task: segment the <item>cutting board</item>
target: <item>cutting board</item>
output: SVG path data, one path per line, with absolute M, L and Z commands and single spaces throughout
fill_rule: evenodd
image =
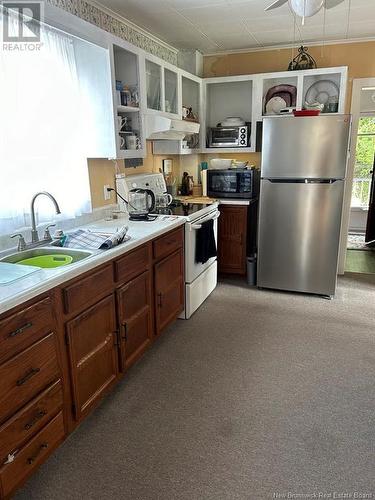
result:
M 0 262 L 0 286 L 9 284 L 19 279 L 23 278 L 40 270 L 38 267 L 15 264 Z

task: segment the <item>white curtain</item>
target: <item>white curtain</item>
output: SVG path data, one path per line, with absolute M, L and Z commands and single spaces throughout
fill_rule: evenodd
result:
M 0 51 L 0 233 L 7 234 L 19 228 L 29 225 L 30 203 L 33 194 L 44 189 L 52 193 L 59 203 L 63 217 L 71 217 L 90 211 L 91 207 L 87 160 L 90 144 L 90 129 L 87 124 L 93 117 L 87 114 L 89 99 L 82 92 L 77 69 L 73 38 L 52 28 L 42 26 L 41 33 L 42 46 L 40 50 L 32 51 Z M 40 197 L 36 203 L 39 222 L 51 220 L 54 212 L 53 207 L 48 199 Z M 16 30 L 14 19 L 10 24 Z

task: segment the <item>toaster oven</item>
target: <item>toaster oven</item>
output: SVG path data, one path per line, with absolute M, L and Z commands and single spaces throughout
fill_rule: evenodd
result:
M 244 125 L 245 126 L 227 126 L 215 127 L 209 128 L 208 133 L 208 147 L 212 148 L 245 147 L 249 147 L 249 127 Z

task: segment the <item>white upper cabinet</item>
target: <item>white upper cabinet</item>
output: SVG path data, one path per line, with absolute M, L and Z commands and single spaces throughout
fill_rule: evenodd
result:
M 322 104 L 322 113 L 344 113 L 347 82 L 347 67 L 322 68 L 302 71 L 292 71 L 202 79 L 176 67 L 134 46 L 111 35 L 111 55 L 117 158 L 134 158 L 146 156 L 146 145 L 144 125 L 146 114 L 160 115 L 166 118 L 200 122 L 200 133 L 189 137 L 188 146 L 179 144 L 175 148 L 178 154 L 201 153 L 225 153 L 254 152 L 260 149 L 262 121 L 264 116 L 274 115 L 282 118 L 281 108 L 285 113 L 289 107 L 298 110 L 317 102 Z M 233 123 L 234 131 L 211 130 L 223 123 Z M 211 138 L 214 132 L 222 140 L 216 140 L 215 148 Z M 240 118 L 242 122 L 229 121 L 224 121 L 231 117 Z M 237 134 L 237 145 L 232 141 Z
M 143 59 L 142 68 L 144 75 L 145 86 L 144 90 L 146 106 L 146 112 L 153 114 L 155 113 L 172 118 L 181 117 L 180 103 L 181 99 L 180 78 L 179 69 L 151 55 L 145 55 Z
M 204 141 L 203 146 L 203 152 L 219 152 L 223 151 L 240 152 L 251 152 L 255 151 L 255 134 L 252 126 L 253 122 L 254 108 L 254 81 L 252 77 L 246 76 L 211 78 L 204 80 L 204 91 L 205 113 L 203 117 L 203 128 L 205 132 L 205 137 L 201 134 Z M 225 131 L 213 130 L 225 124 L 226 118 L 239 118 L 243 121 L 241 127 L 234 126 Z M 239 144 L 236 146 L 233 144 L 237 136 Z M 217 138 L 213 141 L 214 136 Z
M 126 43 L 120 44 L 112 44 L 112 52 L 111 57 L 112 69 L 115 125 L 116 137 L 116 158 L 138 158 L 146 156 L 146 147 L 143 128 L 142 99 L 142 83 L 140 77 L 140 70 L 139 55 L 128 48 Z
M 203 80 L 204 94 L 204 111 L 202 123 L 201 142 L 202 151 L 207 153 L 220 152 L 251 152 L 259 150 L 261 138 L 261 124 L 263 117 L 271 115 L 282 118 L 289 108 L 300 110 L 317 102 L 323 106 L 322 113 L 345 113 L 345 106 L 347 79 L 347 67 L 337 67 L 298 71 L 287 71 L 283 72 L 227 77 L 208 78 Z M 248 135 L 247 144 L 240 146 L 228 146 L 233 140 L 235 131 L 216 131 L 217 137 L 222 133 L 222 141 L 217 140 L 221 147 L 212 147 L 210 139 L 213 133 L 212 129 L 229 117 L 239 117 L 245 122 L 244 129 Z

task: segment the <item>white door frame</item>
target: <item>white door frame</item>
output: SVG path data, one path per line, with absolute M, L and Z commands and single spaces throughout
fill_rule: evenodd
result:
M 349 230 L 351 201 L 355 163 L 356 146 L 358 131 L 359 121 L 361 114 L 360 106 L 361 98 L 361 91 L 363 87 L 375 87 L 375 78 L 353 79 L 351 106 L 352 122 L 350 141 L 350 156 L 348 162 L 343 207 L 343 211 L 341 229 L 340 247 L 338 269 L 338 274 L 344 274 L 345 267 L 347 243 Z

